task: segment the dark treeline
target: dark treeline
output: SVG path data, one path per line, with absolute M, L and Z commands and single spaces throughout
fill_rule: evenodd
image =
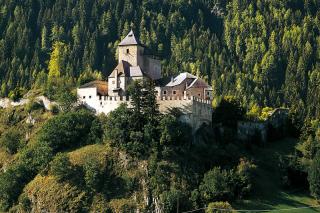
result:
M 122 0 L 91 1 L 79 0 L 28 0 L 24 1 L 14 0 L 10 1 L 0 0 L 0 72 L 1 96 L 6 96 L 16 87 L 30 89 L 39 78 L 43 78 L 43 73 L 49 73 L 49 62 L 54 54 L 59 55 L 57 65 L 62 75 L 68 78 L 77 79 L 82 72 L 97 70 L 107 77 L 116 63 L 116 49 L 118 41 L 125 36 L 132 27 L 139 36 L 141 41 L 149 47 L 152 52 L 163 59 L 164 73 L 166 75 L 187 71 L 207 79 L 213 86 L 216 98 L 226 95 L 237 95 L 249 108 L 255 104 L 262 106 L 289 106 L 301 121 L 308 116 L 313 118 L 320 116 L 319 60 L 320 30 L 319 8 L 320 4 L 317 0 L 261 0 L 257 1 L 249 0 L 210 1 L 204 0 L 176 0 L 172 1 Z

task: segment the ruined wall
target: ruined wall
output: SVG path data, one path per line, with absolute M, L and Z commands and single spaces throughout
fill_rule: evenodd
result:
M 247 141 L 254 138 L 255 137 L 259 137 L 260 141 L 265 143 L 266 141 L 267 143 L 267 124 L 263 122 L 257 122 L 243 121 L 239 121 L 237 125 L 237 136 L 240 141 Z
M 183 114 L 180 118 L 180 120 L 189 124 L 190 124 L 194 132 L 204 123 L 208 124 L 212 122 L 212 108 L 211 101 L 201 100 L 203 99 L 198 99 L 194 97 L 189 97 L 185 98 L 181 97 L 173 97 L 169 98 L 167 97 L 160 100 L 158 101 L 160 112 L 165 113 L 169 113 L 172 109 L 176 108 L 180 110 Z

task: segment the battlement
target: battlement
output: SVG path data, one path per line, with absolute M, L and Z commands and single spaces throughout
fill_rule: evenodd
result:
M 175 96 L 173 97 L 157 97 L 157 102 L 159 106 L 159 111 L 164 114 L 170 113 L 172 110 L 177 109 L 181 112 L 181 121 L 189 123 L 192 127 L 195 132 L 203 123 L 210 123 L 212 120 L 212 106 L 210 100 L 205 100 L 192 96 Z M 93 93 L 84 95 L 85 94 L 78 93 L 79 98 L 79 102 L 83 103 L 86 107 L 94 110 L 98 114 L 108 114 L 113 111 L 117 109 L 121 104 L 126 104 L 131 107 L 132 98 L 128 96 L 106 96 L 92 95 L 96 94 L 94 90 Z
M 195 101 L 197 102 L 206 104 L 211 105 L 211 100 L 206 100 L 192 96 L 183 97 L 183 96 L 176 96 L 172 97 L 157 97 L 157 100 L 158 102 L 163 101 Z M 96 97 L 99 101 L 103 103 L 108 102 L 131 102 L 132 100 L 130 96 L 96 96 Z

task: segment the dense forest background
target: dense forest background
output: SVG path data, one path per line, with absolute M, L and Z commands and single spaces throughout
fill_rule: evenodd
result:
M 175 212 L 208 207 L 206 211 L 211 213 L 215 209 L 269 209 L 317 205 L 320 198 L 320 51 L 320 4 L 317 0 L 92 0 L 0 0 L 0 97 L 8 97 L 16 101 L 27 93 L 29 101 L 25 106 L 0 108 L 0 211 L 21 212 L 137 212 Z M 117 44 L 132 28 L 149 51 L 163 59 L 163 74 L 168 76 L 182 72 L 190 72 L 205 79 L 212 85 L 214 93 L 213 120 L 224 130 L 222 135 L 214 125 L 201 127 L 193 137 L 191 127 L 179 121 L 180 111 L 175 111 L 162 116 L 159 112 L 152 82 L 135 82 L 130 89 L 132 107 L 123 105 L 108 115 L 95 116 L 93 112 L 75 104 L 77 98 L 74 92 L 75 87 L 89 80 L 106 78 L 117 63 Z M 290 107 L 290 121 L 282 134 L 271 128 L 268 132 L 268 143 L 262 143 L 258 137 L 242 142 L 236 138 L 236 123 L 241 120 L 263 121 L 273 107 Z M 53 100 L 59 105 L 51 104 L 48 108 L 36 99 L 41 93 Z M 194 143 L 194 138 L 199 138 L 199 143 Z
M 270 107 L 289 106 L 298 119 L 320 116 L 320 74 L 319 70 L 320 48 L 320 16 L 319 11 L 320 3 L 316 0 L 227 0 L 176 0 L 172 1 L 122 0 L 91 1 L 81 0 L 14 0 L 8 1 L 0 0 L 0 72 L 1 96 L 6 96 L 15 88 L 30 89 L 36 82 L 40 83 L 49 72 L 50 58 L 58 55 L 58 66 L 62 76 L 75 80 L 83 73 L 96 70 L 102 72 L 104 77 L 109 74 L 116 63 L 116 48 L 118 43 L 128 32 L 132 28 L 152 52 L 163 59 L 164 74 L 169 75 L 185 71 L 191 72 L 208 80 L 212 85 L 217 98 L 230 94 L 238 96 L 243 103 Z

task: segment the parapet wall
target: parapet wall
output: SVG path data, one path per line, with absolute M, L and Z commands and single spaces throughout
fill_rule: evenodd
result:
M 207 124 L 212 122 L 212 110 L 211 101 L 199 99 L 194 97 L 165 97 L 167 98 L 158 99 L 157 101 L 159 105 L 159 111 L 164 114 L 169 113 L 174 109 L 179 109 L 182 114 L 183 114 L 180 119 L 185 122 L 191 125 L 195 132 L 203 123 L 207 123 Z M 93 102 L 88 102 L 82 101 L 86 106 L 95 110 L 98 115 L 102 113 L 107 114 L 116 109 L 122 104 L 127 104 L 130 108 L 131 104 L 131 98 L 127 97 L 100 97 L 96 96 Z

